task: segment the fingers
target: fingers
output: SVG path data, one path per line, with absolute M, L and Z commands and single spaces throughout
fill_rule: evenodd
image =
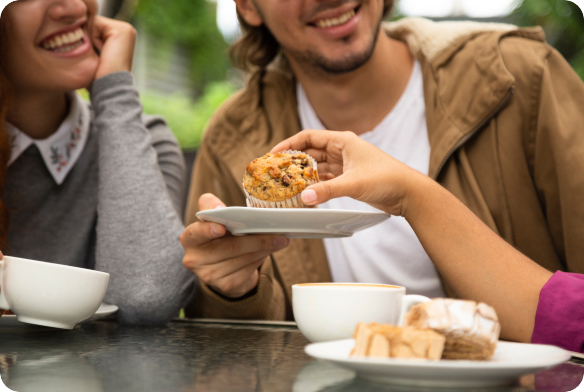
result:
M 350 196 L 345 190 L 350 190 L 350 186 L 348 187 L 343 186 L 345 181 L 341 177 L 324 182 L 320 182 L 309 187 L 301 193 L 301 199 L 304 204 L 309 205 L 315 205 L 324 203 L 334 198 L 346 196 Z
M 214 209 L 220 207 L 226 207 L 226 206 L 219 198 L 214 195 L 210 193 L 206 193 L 206 194 L 201 195 L 198 201 L 199 209 L 200 211 Z
M 265 260 L 261 260 L 259 264 L 250 266 L 237 272 L 237 273 L 227 278 L 220 280 L 213 288 L 221 294 L 230 298 L 239 298 L 246 294 L 258 285 L 259 279 L 259 273 L 258 269 Z
M 201 281 L 222 294 L 232 298 L 240 297 L 257 285 L 258 278 L 256 271 L 269 255 L 288 246 L 289 240 L 283 236 L 263 235 L 258 235 L 241 237 L 225 236 L 216 237 L 216 233 L 211 232 L 212 225 L 216 225 L 225 230 L 223 226 L 212 223 L 197 222 L 187 227 L 180 238 L 185 250 L 185 255 L 183 259 L 183 265 L 198 276 Z
M 277 152 L 287 150 L 298 150 L 303 151 L 307 148 L 325 149 L 331 140 L 336 140 L 341 133 L 332 131 L 312 130 L 305 130 L 283 141 L 274 147 L 270 152 Z
M 197 247 L 218 238 L 222 237 L 226 234 L 226 230 L 224 226 L 216 223 L 208 222 L 196 222 L 186 227 L 180 237 L 181 243 L 185 249 L 188 247 Z
M 91 34 L 94 45 L 100 52 L 100 63 L 96 73 L 95 80 L 102 77 L 115 72 L 131 70 L 136 38 L 136 30 L 128 23 L 115 20 L 99 16 L 95 16 L 91 30 Z
M 289 245 L 289 240 L 285 236 L 263 235 L 251 235 L 253 236 L 227 237 L 223 237 L 200 245 L 199 251 L 197 255 L 197 265 L 211 265 L 226 260 L 230 260 L 236 258 L 249 261 L 253 260 L 253 254 L 263 255 L 267 255 L 284 248 Z

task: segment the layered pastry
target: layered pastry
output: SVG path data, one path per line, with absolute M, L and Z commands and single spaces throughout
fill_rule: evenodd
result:
M 422 329 L 411 327 L 397 327 L 389 325 L 367 324 L 360 323 L 357 327 L 354 336 L 356 343 L 350 355 L 354 357 L 401 358 L 413 358 L 437 360 L 441 358 L 445 342 L 445 338 L 440 334 L 429 329 Z
M 439 298 L 431 301 L 413 306 L 406 315 L 403 325 L 407 327 L 428 328 L 445 336 L 445 343 L 442 358 L 447 359 L 459 359 L 482 360 L 490 359 L 495 351 L 500 331 L 500 326 L 495 310 L 486 304 L 460 300 Z
M 273 208 L 299 208 L 310 207 L 303 204 L 300 199 L 300 193 L 310 185 L 319 181 L 318 177 L 316 161 L 307 154 L 297 151 L 286 151 L 274 154 L 269 153 L 262 157 L 254 160 L 247 165 L 244 177 L 243 184 L 246 195 L 248 207 Z

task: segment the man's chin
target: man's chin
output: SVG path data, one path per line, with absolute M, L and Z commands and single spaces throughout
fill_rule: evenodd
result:
M 371 53 L 363 53 L 358 55 L 348 56 L 338 59 L 329 59 L 323 57 L 319 59 L 315 59 L 313 65 L 326 73 L 330 74 L 337 75 L 348 73 L 358 69 L 365 64 L 371 57 Z
M 339 75 L 348 73 L 356 70 L 366 64 L 372 56 L 378 39 L 379 29 L 374 32 L 369 43 L 365 47 L 358 50 L 354 49 L 349 53 L 345 52 L 344 54 L 335 56 L 330 55 L 328 56 L 319 51 L 311 50 L 301 52 L 285 49 L 300 65 L 308 66 L 319 71 L 334 75 Z

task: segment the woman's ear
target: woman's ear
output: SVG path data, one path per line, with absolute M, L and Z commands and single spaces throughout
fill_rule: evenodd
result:
M 251 26 L 257 27 L 263 24 L 263 21 L 259 13 L 256 8 L 255 4 L 253 0 L 234 0 L 237 10 L 242 18 Z

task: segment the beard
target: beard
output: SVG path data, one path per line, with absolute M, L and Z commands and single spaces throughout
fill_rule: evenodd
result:
M 328 74 L 338 75 L 351 72 L 359 68 L 369 61 L 373 53 L 380 31 L 382 17 L 375 26 L 372 32 L 371 39 L 366 48 L 362 51 L 358 53 L 349 53 L 339 58 L 330 59 L 324 56 L 320 53 L 312 50 L 300 51 L 294 50 L 293 48 L 283 47 L 284 52 L 288 53 L 292 57 L 300 64 L 305 64 L 309 66 L 320 70 Z M 344 40 L 347 45 L 351 38 L 349 37 Z

